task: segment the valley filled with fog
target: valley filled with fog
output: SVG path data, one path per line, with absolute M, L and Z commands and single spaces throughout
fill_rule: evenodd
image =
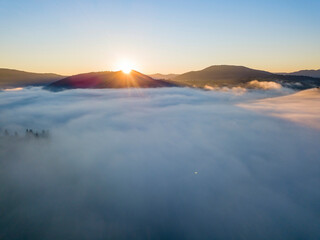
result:
M 53 92 L 34 87 L 0 92 L 0 239 L 313 239 L 320 239 L 320 147 L 320 129 L 283 118 L 254 111 L 249 107 L 241 107 L 262 99 L 292 94 L 293 90 L 276 87 L 268 91 L 260 90 L 231 89 L 224 91 L 210 91 L 188 88 L 134 89 L 82 89 Z M 30 135 L 29 128 L 35 136 Z

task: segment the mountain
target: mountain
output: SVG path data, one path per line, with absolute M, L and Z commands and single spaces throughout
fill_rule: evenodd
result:
M 65 77 L 60 75 L 49 73 L 34 73 L 16 70 L 10 69 L 0 68 L 0 88 L 11 88 L 16 87 L 35 86 L 39 86 L 48 84 L 61 79 Z
M 146 88 L 169 87 L 176 86 L 176 85 L 167 81 L 161 80 L 156 80 L 148 76 L 143 74 L 136 71 L 132 71 L 128 74 L 124 73 L 120 71 L 113 72 L 109 71 L 103 72 L 95 72 L 76 75 L 69 77 L 63 79 L 50 84 L 45 89 L 54 90 L 70 89 L 79 88 L 92 88 L 96 89 L 105 88 Z
M 151 78 L 156 79 L 160 79 L 160 80 L 162 79 L 167 80 L 171 80 L 176 77 L 180 75 L 176 74 L 164 74 L 156 73 L 158 74 L 153 74 L 149 75 Z
M 199 71 L 194 71 L 188 72 L 178 76 L 172 80 L 181 82 L 180 81 L 198 85 L 214 84 L 237 84 L 241 82 L 246 82 L 250 80 L 254 80 L 258 77 L 268 78 L 272 76 L 272 74 L 268 72 L 250 69 L 242 66 L 217 65 L 216 65 L 204 69 Z
M 232 87 L 259 88 L 262 81 L 265 86 L 265 82 L 274 82 L 286 87 L 297 89 L 306 89 L 320 86 L 320 78 L 316 78 L 309 76 L 302 76 L 300 75 L 316 74 L 319 70 L 309 70 L 288 74 L 276 74 L 265 71 L 257 70 L 241 66 L 221 65 L 215 65 L 199 71 L 188 72 L 180 75 L 172 74 L 164 75 L 160 74 L 156 74 L 148 76 L 133 70 L 130 74 L 126 74 L 121 71 L 113 72 L 95 72 L 76 75 L 69 77 L 65 77 L 60 75 L 48 73 L 33 73 L 9 69 L 0 69 L 0 88 L 10 88 L 30 86 L 40 86 L 47 85 L 46 89 L 57 90 L 61 89 L 82 88 L 151 88 L 160 87 L 185 86 L 205 88 L 224 87 Z
M 304 76 L 296 76 L 276 74 L 271 73 L 266 71 L 256 70 L 241 66 L 221 65 L 216 65 L 204 69 L 199 71 L 194 71 L 185 73 L 176 77 L 172 79 L 172 81 L 183 84 L 195 87 L 235 87 L 239 86 L 252 88 L 255 84 L 249 84 L 252 82 L 275 82 L 287 87 L 299 89 L 305 89 L 320 86 L 320 79 Z
M 286 74 L 288 75 L 303 76 L 307 76 L 316 78 L 320 78 L 320 69 L 318 70 L 303 70 L 295 72 L 289 73 Z

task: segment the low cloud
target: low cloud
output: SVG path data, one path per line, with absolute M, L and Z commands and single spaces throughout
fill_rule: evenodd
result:
M 217 91 L 230 93 L 236 95 L 242 95 L 246 93 L 247 91 L 247 89 L 240 86 L 234 87 L 213 87 L 209 85 L 206 85 L 205 84 L 204 89 L 208 90 L 212 90 Z
M 236 105 L 282 93 L 270 91 L 248 91 L 241 95 L 220 91 L 206 91 L 188 88 L 72 90 L 54 93 L 36 87 L 15 92 L 0 92 L 0 125 L 2 133 L 7 129 L 10 136 L 17 130 L 19 137 L 0 135 L 0 239 L 253 239 L 316 239 L 320 237 L 320 201 L 319 150 L 320 135 L 318 131 L 277 118 L 270 117 L 241 108 Z M 24 138 L 25 129 L 32 129 L 39 132 L 44 129 L 50 131 L 50 138 Z
M 274 89 L 272 90 L 277 89 L 281 89 L 282 87 L 282 85 L 278 83 L 270 81 L 260 81 L 254 80 L 252 81 L 251 81 L 247 84 L 249 88 L 260 89 L 269 90 Z
M 290 92 L 290 89 L 286 88 L 283 88 L 281 84 L 275 82 L 269 81 L 262 81 L 254 80 L 245 84 L 239 85 L 241 86 L 231 87 L 215 87 L 210 85 L 206 85 L 205 84 L 204 89 L 208 90 L 224 92 L 228 92 L 237 95 L 241 95 L 245 94 L 248 90 L 268 90 L 277 91 Z
M 17 88 L 8 88 L 2 90 L 4 91 L 20 91 L 24 88 L 19 87 Z M 0 90 L 1 92 L 1 88 Z

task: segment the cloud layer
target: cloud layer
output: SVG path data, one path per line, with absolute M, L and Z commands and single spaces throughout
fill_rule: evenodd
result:
M 253 80 L 248 83 L 248 87 L 256 89 L 262 89 L 266 90 L 277 89 L 281 89 L 282 87 L 282 85 L 278 83 L 270 81 L 261 81 Z
M 185 88 L 130 90 L 74 90 L 55 93 L 44 91 L 36 87 L 15 92 L 0 92 L 0 127 L 10 132 L 17 131 L 21 137 L 27 127 L 37 130 L 49 129 L 51 138 L 47 139 L 19 139 L 2 136 L 0 154 L 0 239 L 318 239 L 320 235 L 320 200 L 319 150 L 320 132 L 299 126 L 284 120 L 265 116 L 237 107 L 236 104 L 278 93 L 255 91 L 246 93 L 240 96 L 227 92 L 204 91 Z
M 318 129 L 320 129 L 320 89 L 316 88 L 306 90 L 287 96 L 276 97 L 272 98 L 268 98 L 255 101 L 249 103 L 239 104 L 239 106 L 249 109 L 253 110 L 273 116 L 278 117 L 292 121 L 300 124 Z

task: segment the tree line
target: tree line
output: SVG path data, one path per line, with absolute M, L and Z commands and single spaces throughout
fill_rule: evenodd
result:
M 33 138 L 37 139 L 42 138 L 48 138 L 50 135 L 49 130 L 44 130 L 38 131 L 31 129 L 26 129 L 24 133 L 20 133 L 16 131 L 11 131 L 7 129 L 0 129 L 0 136 L 18 138 Z

